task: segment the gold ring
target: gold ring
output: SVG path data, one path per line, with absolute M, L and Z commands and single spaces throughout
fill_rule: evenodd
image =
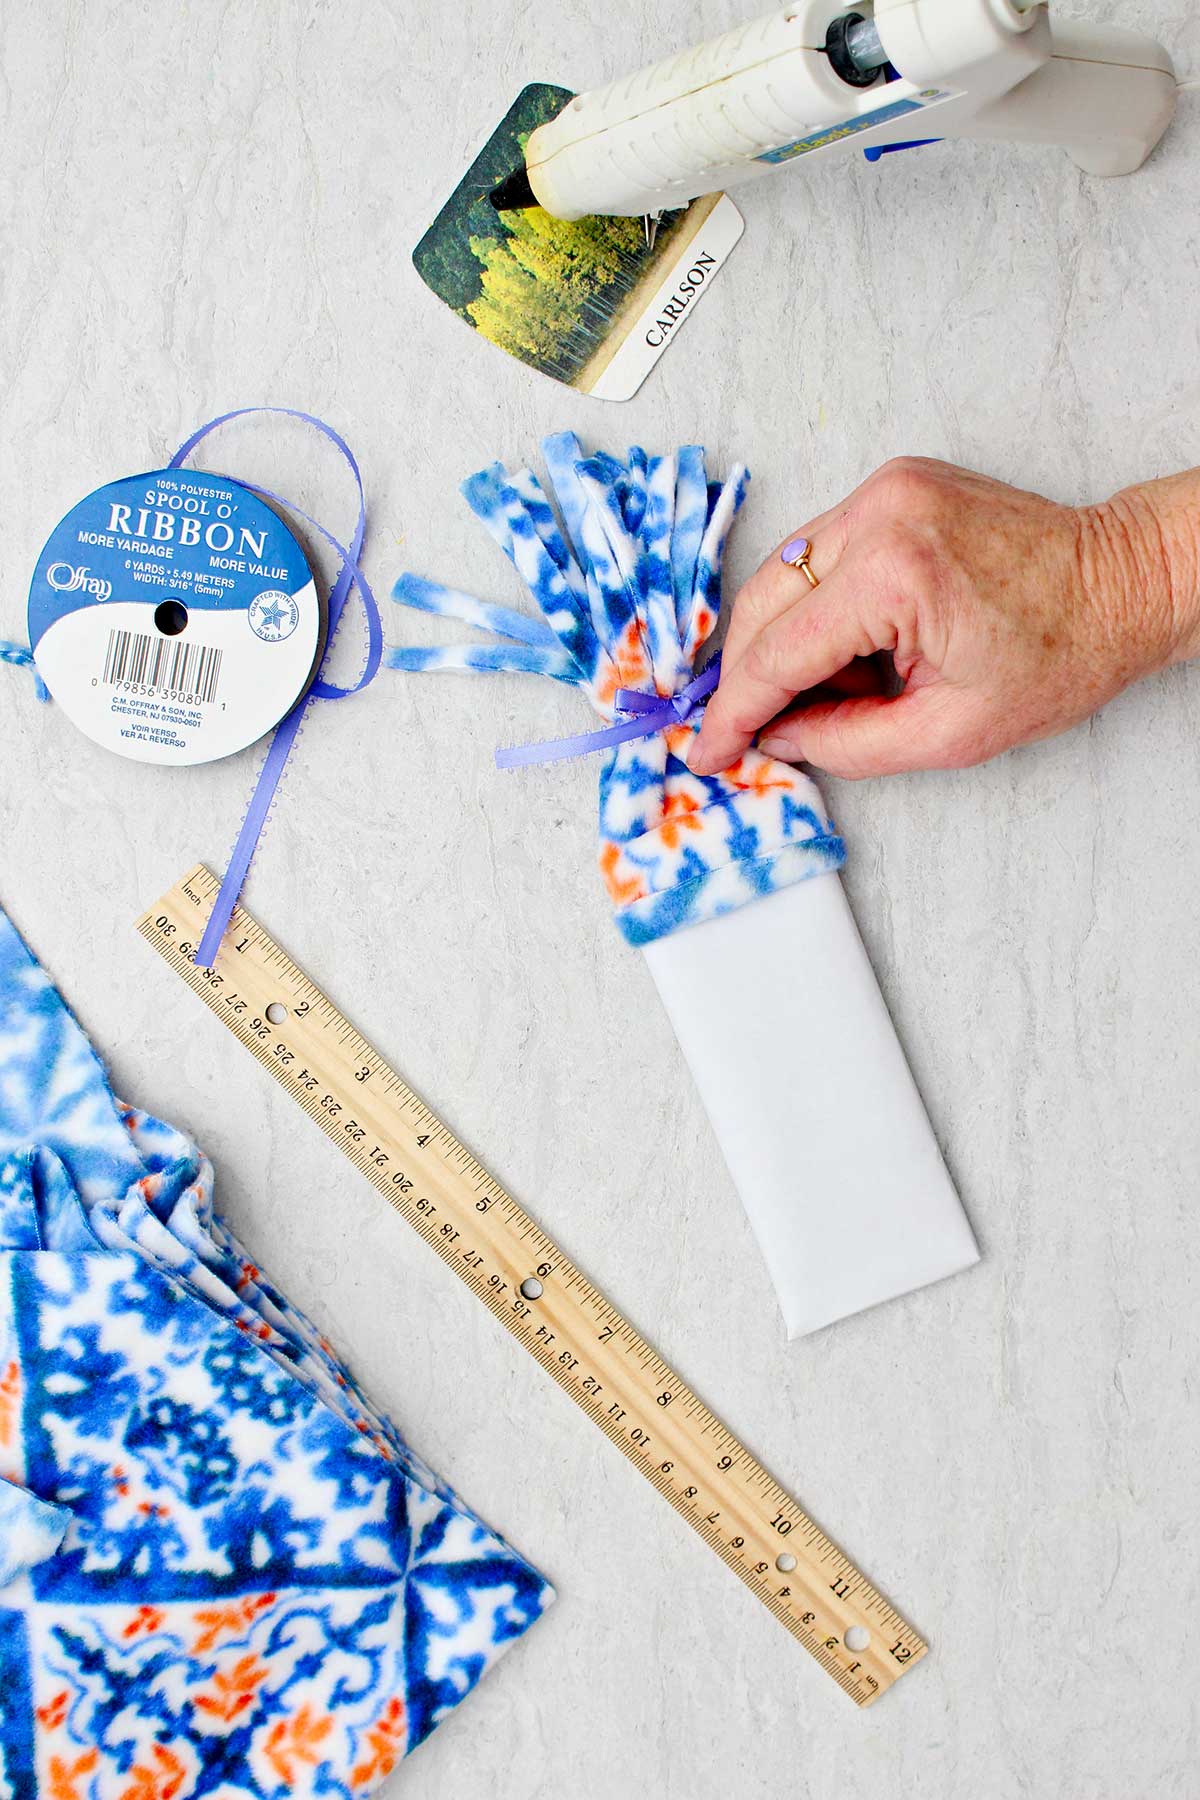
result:
M 782 553 L 782 559 L 787 566 L 801 571 L 813 589 L 820 585 L 819 579 L 811 568 L 810 563 L 813 546 L 808 538 L 798 537 L 786 545 Z

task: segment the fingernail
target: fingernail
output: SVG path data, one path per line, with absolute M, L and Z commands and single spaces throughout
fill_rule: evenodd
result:
M 766 737 L 759 740 L 756 747 L 762 754 L 784 760 L 788 759 L 794 753 L 791 747 L 785 739 L 778 737 Z
M 809 540 L 802 536 L 798 536 L 785 545 L 780 553 L 781 560 L 786 564 L 790 564 L 804 555 L 810 548 Z

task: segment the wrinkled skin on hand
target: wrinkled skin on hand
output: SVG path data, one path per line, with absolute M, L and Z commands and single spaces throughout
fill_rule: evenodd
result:
M 1133 681 L 1200 651 L 1200 472 L 1133 488 L 1098 506 L 1072 508 L 940 462 L 904 458 L 884 465 L 845 501 L 799 529 L 811 542 L 816 589 L 774 552 L 737 596 L 725 649 L 722 677 L 690 760 L 700 774 L 724 768 L 756 738 L 767 753 L 852 778 L 916 769 L 964 767 L 1078 724 Z

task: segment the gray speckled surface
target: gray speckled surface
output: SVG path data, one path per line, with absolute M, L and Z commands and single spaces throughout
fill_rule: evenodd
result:
M 579 763 L 520 778 L 492 772 L 493 744 L 578 726 L 577 700 L 531 683 L 381 679 L 366 698 L 320 711 L 300 745 L 247 898 L 261 917 L 932 1639 L 933 1656 L 882 1705 L 860 1717 L 816 1670 L 151 957 L 129 922 L 198 857 L 220 862 L 240 817 L 256 756 L 170 776 L 96 752 L 15 673 L 0 671 L 1 896 L 109 1058 L 120 1090 L 191 1129 L 216 1159 L 224 1207 L 285 1288 L 316 1314 L 423 1451 L 557 1580 L 558 1607 L 392 1784 L 425 1800 L 613 1800 L 613 1796 L 1088 1800 L 1200 1794 L 1196 1237 L 1200 853 L 1195 845 L 1199 671 L 1145 685 L 1071 736 L 972 773 L 828 790 L 851 847 L 850 896 L 987 1259 L 970 1275 L 791 1346 L 642 961 L 613 932 L 592 866 L 593 770 Z M 27 575 L 51 523 L 98 481 L 160 462 L 196 421 L 225 407 L 269 398 L 323 412 L 357 447 L 371 491 L 370 570 L 384 592 L 403 564 L 512 600 L 515 581 L 453 494 L 458 478 L 492 455 L 524 459 L 545 430 L 570 425 L 603 447 L 705 439 L 720 462 L 744 456 L 756 481 L 732 554 L 733 577 L 891 452 L 941 454 L 1073 500 L 1200 459 L 1199 97 L 1144 174 L 1109 186 L 1084 179 L 1057 153 L 969 149 L 779 176 L 742 197 L 749 228 L 727 271 L 636 401 L 619 410 L 557 390 L 470 337 L 413 275 L 409 249 L 514 90 L 535 75 L 585 86 L 746 15 L 733 0 L 708 0 L 685 17 L 665 5 L 286 4 L 203 7 L 9 0 L 0 19 L 0 527 L 5 545 L 0 634 L 21 635 Z M 219 464 L 347 517 L 340 479 L 305 440 L 256 424 L 219 446 Z M 1098 0 L 1086 11 L 1160 32 L 1185 73 L 1200 74 L 1200 22 L 1182 0 Z

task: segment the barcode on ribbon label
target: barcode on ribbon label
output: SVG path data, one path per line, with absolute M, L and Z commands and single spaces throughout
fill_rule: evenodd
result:
M 216 700 L 222 657 L 220 649 L 117 629 L 109 631 L 109 640 L 102 680 L 107 686 L 125 683 L 161 689 L 191 703 L 212 703 Z

